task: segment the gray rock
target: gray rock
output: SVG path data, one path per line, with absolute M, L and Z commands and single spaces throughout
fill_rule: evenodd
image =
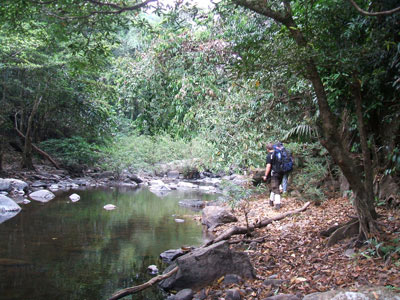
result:
M 154 274 L 158 274 L 159 271 L 156 265 L 149 265 L 151 266 L 147 266 L 149 267 L 147 268 L 150 273 L 154 275 Z
M 263 285 L 269 286 L 267 285 L 275 286 L 279 286 L 286 282 L 286 280 L 275 279 L 273 278 L 270 278 L 266 279 L 263 283 Z
M 15 216 L 21 211 L 21 207 L 18 204 L 8 197 L 3 195 L 0 195 L 0 224 L 11 218 Z
M 175 300 L 192 300 L 193 298 L 194 293 L 193 292 L 191 289 L 184 289 L 180 291 L 175 295 L 173 296 L 168 298 L 168 299 Z
M 238 289 L 230 289 L 226 291 L 226 293 L 225 300 L 241 300 L 242 298 L 240 292 L 240 290 Z
M 227 274 L 236 274 L 244 278 L 255 278 L 254 270 L 246 253 L 234 252 L 229 248 L 229 244 L 225 241 L 221 241 L 208 247 L 195 249 L 191 252 L 176 259 L 164 272 L 165 274 L 178 265 L 179 269 L 178 272 L 166 279 L 160 282 L 160 286 L 166 290 L 179 290 L 187 288 L 191 288 L 195 290 L 200 289 L 210 284 L 215 280 Z
M 170 263 L 174 260 L 180 256 L 184 255 L 186 253 L 181 249 L 172 249 L 164 251 L 160 254 L 160 258 L 165 262 Z
M 75 193 L 69 196 L 69 197 L 72 202 L 76 202 L 80 200 L 80 196 L 77 194 Z
M 265 300 L 302 300 L 298 296 L 290 294 L 281 294 L 273 296 L 269 297 L 263 299 Z
M 179 171 L 175 170 L 171 170 L 173 171 L 168 171 L 167 173 L 167 177 L 173 179 L 178 179 L 180 174 Z
M 138 184 L 142 183 L 143 181 L 141 178 L 134 174 L 133 174 L 128 177 L 128 178 Z
M 355 291 L 350 291 L 341 289 L 320 293 L 315 293 L 307 295 L 302 300 L 374 300 L 378 299 L 393 300 L 400 300 L 400 295 L 395 293 L 384 287 L 360 287 Z
M 87 179 L 81 178 L 77 178 L 79 179 L 75 179 L 71 182 L 79 186 L 87 186 L 89 185 L 89 181 Z
M 114 176 L 114 173 L 111 171 L 103 171 L 105 172 L 98 173 L 93 175 L 94 178 L 102 179 L 106 178 L 110 178 Z
M 196 293 L 193 297 L 193 300 L 205 300 L 207 297 L 205 289 L 202 289 Z
M 219 225 L 232 222 L 236 222 L 237 218 L 226 209 L 222 207 L 216 206 L 208 206 L 203 209 L 202 214 L 202 224 L 206 225 L 209 229 L 212 229 Z
M 243 282 L 243 279 L 239 276 L 235 274 L 227 274 L 224 278 L 223 283 L 224 285 L 235 284 L 239 284 Z
M 10 198 L 4 195 L 0 195 L 0 213 L 10 212 L 19 211 L 21 210 L 21 207 L 14 201 Z
M 7 179 L 1 179 L 0 177 L 0 191 L 4 191 L 9 192 L 11 189 L 11 181 Z
M 195 199 L 187 199 L 185 200 L 179 201 L 179 205 L 182 206 L 187 207 L 200 208 L 204 208 L 205 206 L 205 202 L 201 200 Z
M 178 182 L 177 187 L 179 189 L 197 189 L 198 187 L 199 186 L 189 182 L 185 182 L 181 181 L 183 182 Z
M 10 178 L 6 178 L 8 179 L 0 179 L 0 191 L 5 191 L 10 192 L 11 190 L 22 191 L 27 191 L 28 189 L 28 184 L 25 182 L 21 180 Z
M 36 181 L 32 183 L 31 186 L 35 188 L 39 188 L 43 187 L 43 188 L 47 187 L 47 184 L 41 181 Z
M 30 194 L 29 193 L 29 197 L 34 200 L 41 202 L 47 202 L 55 198 L 55 195 L 51 192 L 47 190 L 39 190 L 34 192 Z

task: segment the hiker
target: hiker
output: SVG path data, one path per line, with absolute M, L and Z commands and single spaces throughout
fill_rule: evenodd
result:
M 272 143 L 268 143 L 266 147 L 268 152 L 267 154 L 265 176 L 262 178 L 265 182 L 270 175 L 271 179 L 271 185 L 270 202 L 269 200 L 271 206 L 275 206 L 276 209 L 279 210 L 281 205 L 281 198 L 280 191 L 279 187 L 282 181 L 283 174 L 280 170 L 279 162 L 279 158 L 277 157 L 278 151 L 275 151 Z
M 290 174 L 293 169 L 293 158 L 291 152 L 284 148 L 283 143 L 279 142 L 273 147 L 277 150 L 282 153 L 282 168 L 283 174 L 281 186 L 281 190 L 282 196 L 286 196 L 287 194 L 288 178 Z

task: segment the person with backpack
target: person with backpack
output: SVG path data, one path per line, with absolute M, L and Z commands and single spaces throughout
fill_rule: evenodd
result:
M 281 142 L 279 142 L 275 145 L 274 146 L 274 150 L 280 152 L 282 161 L 281 162 L 281 169 L 283 173 L 282 182 L 281 187 L 282 185 L 282 193 L 284 197 L 287 193 L 288 179 L 289 175 L 293 169 L 293 158 L 291 153 L 285 148 Z
M 270 176 L 271 180 L 271 185 L 270 200 L 269 202 L 271 206 L 275 206 L 276 209 L 279 210 L 281 206 L 281 198 L 280 191 L 279 187 L 282 181 L 283 175 L 281 168 L 281 153 L 275 150 L 273 143 L 268 143 L 266 146 L 268 152 L 266 159 L 266 166 L 265 175 L 262 180 L 266 181 Z

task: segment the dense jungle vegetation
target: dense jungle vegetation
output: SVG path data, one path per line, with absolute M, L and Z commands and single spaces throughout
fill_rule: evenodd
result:
M 82 165 L 120 172 L 124 169 L 150 171 L 157 163 L 183 159 L 188 161 L 188 167 L 217 172 L 248 172 L 251 168 L 264 167 L 265 143 L 281 140 L 295 154 L 296 166 L 293 183 L 305 199 L 322 201 L 324 197 L 324 182 L 336 181 L 343 173 L 355 194 L 354 200 L 360 219 L 360 234 L 375 233 L 374 209 L 377 204 L 373 189 L 374 182 L 381 176 L 391 174 L 397 181 L 400 165 L 399 128 L 400 124 L 400 17 L 395 0 L 357 0 L 357 7 L 349 0 L 289 1 L 225 0 L 212 5 L 212 9 L 201 9 L 196 3 L 184 2 L 169 4 L 149 0 L 142 3 L 131 1 L 60 0 L 56 1 L 2 0 L 0 6 L 0 129 L 0 170 L 4 168 L 4 160 L 10 147 L 20 150 L 22 167 L 34 168 L 32 157 L 37 154 L 32 143 L 49 154 L 61 165 L 72 167 Z

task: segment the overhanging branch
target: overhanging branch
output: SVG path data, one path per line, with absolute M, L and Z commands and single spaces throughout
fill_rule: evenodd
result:
M 364 10 L 360 8 L 354 0 L 347 0 L 354 6 L 357 11 L 366 16 L 373 16 L 390 15 L 400 11 L 400 7 L 395 8 L 391 10 L 378 12 L 369 12 Z

